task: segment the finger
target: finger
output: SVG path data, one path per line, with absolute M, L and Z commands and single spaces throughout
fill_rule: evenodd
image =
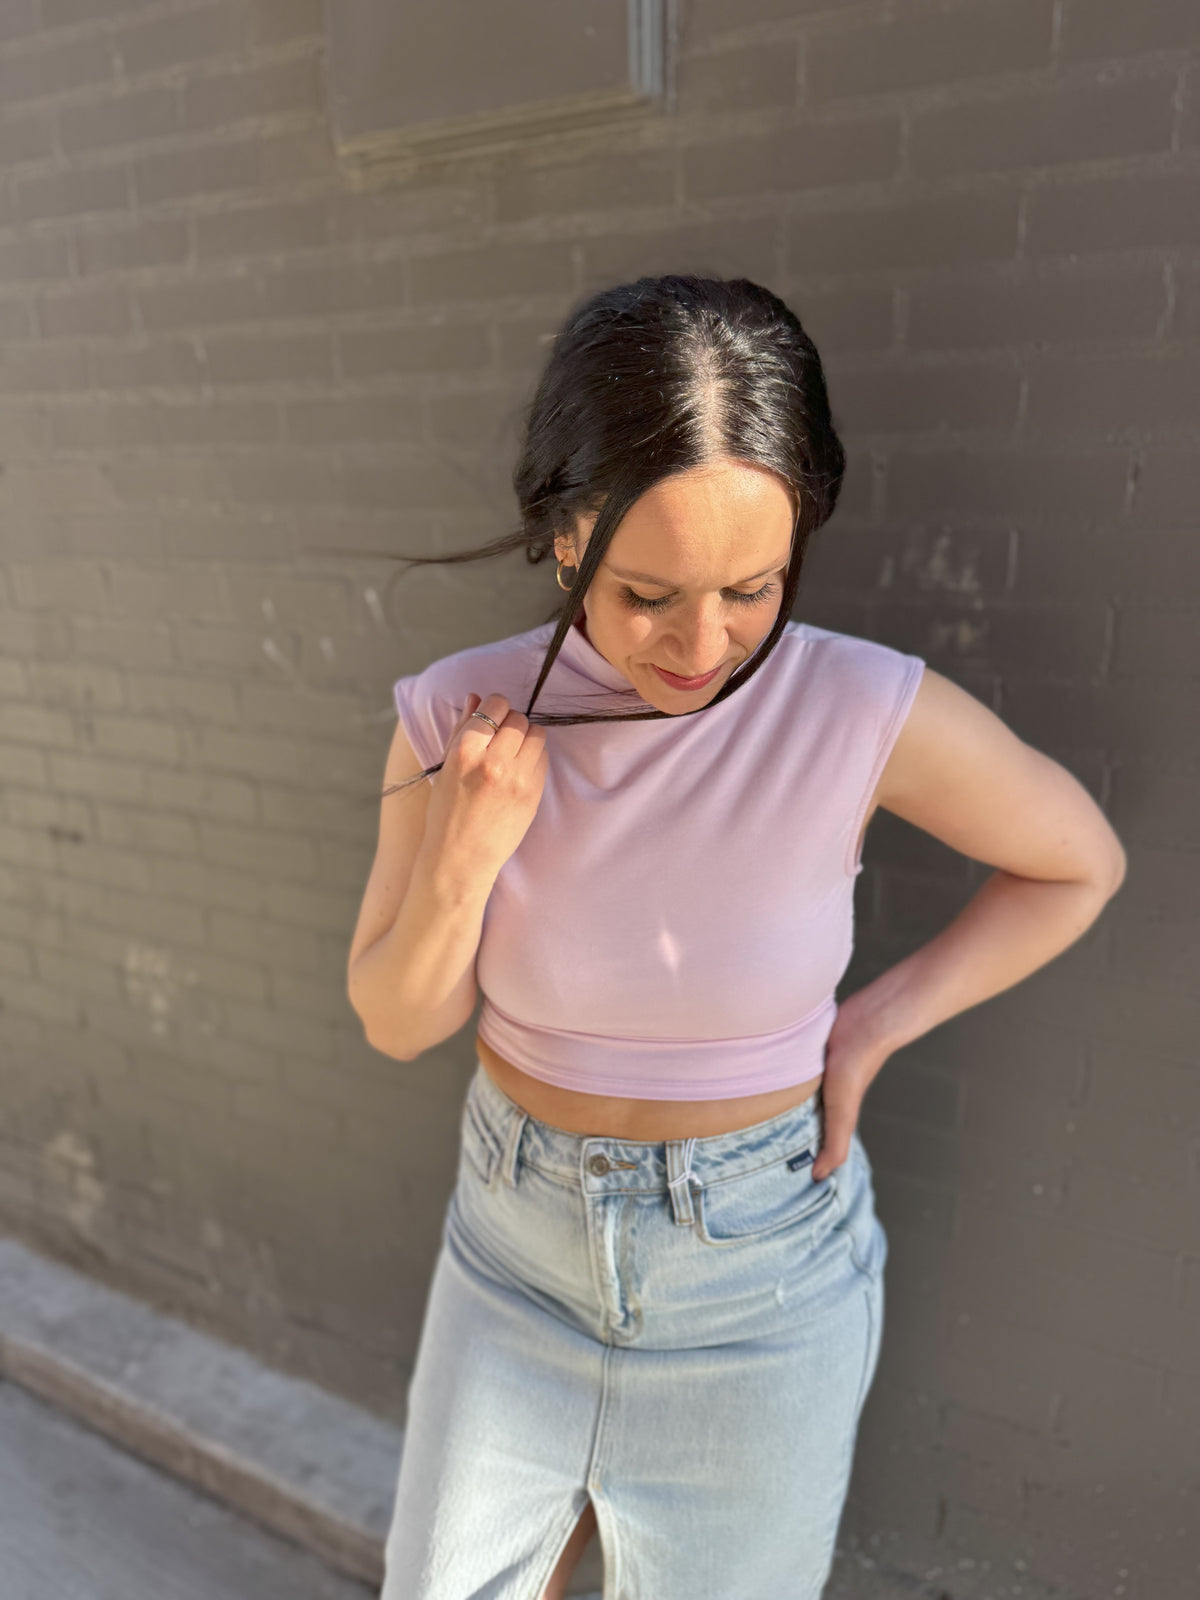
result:
M 825 1106 L 822 1143 L 812 1170 L 814 1180 L 819 1181 L 845 1162 L 849 1154 L 851 1140 L 857 1121 L 856 1108 L 839 1106 Z
M 500 694 L 490 694 L 481 698 L 476 694 L 472 694 L 467 697 L 468 707 L 455 732 L 477 732 L 483 735 L 485 743 L 489 741 L 503 724 L 508 708 L 508 701 Z M 474 715 L 475 711 L 483 711 L 490 722 Z M 494 723 L 498 726 L 494 729 L 489 723 Z M 469 704 L 473 699 L 474 705 Z
M 528 754 L 530 759 L 537 759 L 546 749 L 546 726 L 538 724 L 530 724 L 525 732 L 521 755 Z

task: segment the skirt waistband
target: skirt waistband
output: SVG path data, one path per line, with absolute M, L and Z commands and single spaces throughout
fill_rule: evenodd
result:
M 542 1171 L 589 1194 L 638 1191 L 669 1192 L 685 1214 L 690 1215 L 690 1183 L 706 1186 L 785 1161 L 798 1166 L 814 1159 L 820 1144 L 822 1121 L 819 1088 L 803 1102 L 763 1122 L 719 1135 L 644 1142 L 612 1136 L 586 1136 L 559 1129 L 534 1117 L 507 1096 L 479 1061 L 468 1088 L 465 1113 L 499 1158 L 502 1180 L 511 1186 L 516 1184 L 518 1162 Z

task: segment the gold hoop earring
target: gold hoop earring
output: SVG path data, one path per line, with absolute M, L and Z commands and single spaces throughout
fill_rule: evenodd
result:
M 565 563 L 561 558 L 558 562 L 556 570 L 556 580 L 559 587 L 565 591 L 569 591 L 573 586 L 572 584 L 565 584 L 562 580 L 562 570 Z

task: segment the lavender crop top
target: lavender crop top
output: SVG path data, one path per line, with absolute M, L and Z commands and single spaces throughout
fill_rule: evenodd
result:
M 505 1059 L 549 1084 L 593 1094 L 646 1099 L 723 1099 L 779 1089 L 820 1076 L 837 1006 L 834 994 L 853 950 L 853 889 L 860 865 L 858 839 L 872 794 L 921 681 L 923 659 L 863 638 L 791 621 L 756 675 L 726 700 L 691 717 L 547 727 L 548 773 L 538 810 L 519 847 L 501 869 L 485 908 L 475 970 L 482 995 L 479 1036 Z M 458 651 L 395 683 L 395 705 L 417 757 L 427 767 L 439 762 L 469 694 L 499 692 L 523 712 L 555 626 L 552 621 L 510 638 Z M 574 625 L 534 706 L 544 711 L 647 709 L 626 680 Z

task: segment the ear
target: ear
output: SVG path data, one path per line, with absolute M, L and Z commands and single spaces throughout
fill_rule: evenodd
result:
M 556 559 L 561 561 L 568 566 L 577 566 L 578 562 L 575 552 L 574 543 L 570 536 L 560 534 L 555 536 L 554 543 L 554 551 Z

